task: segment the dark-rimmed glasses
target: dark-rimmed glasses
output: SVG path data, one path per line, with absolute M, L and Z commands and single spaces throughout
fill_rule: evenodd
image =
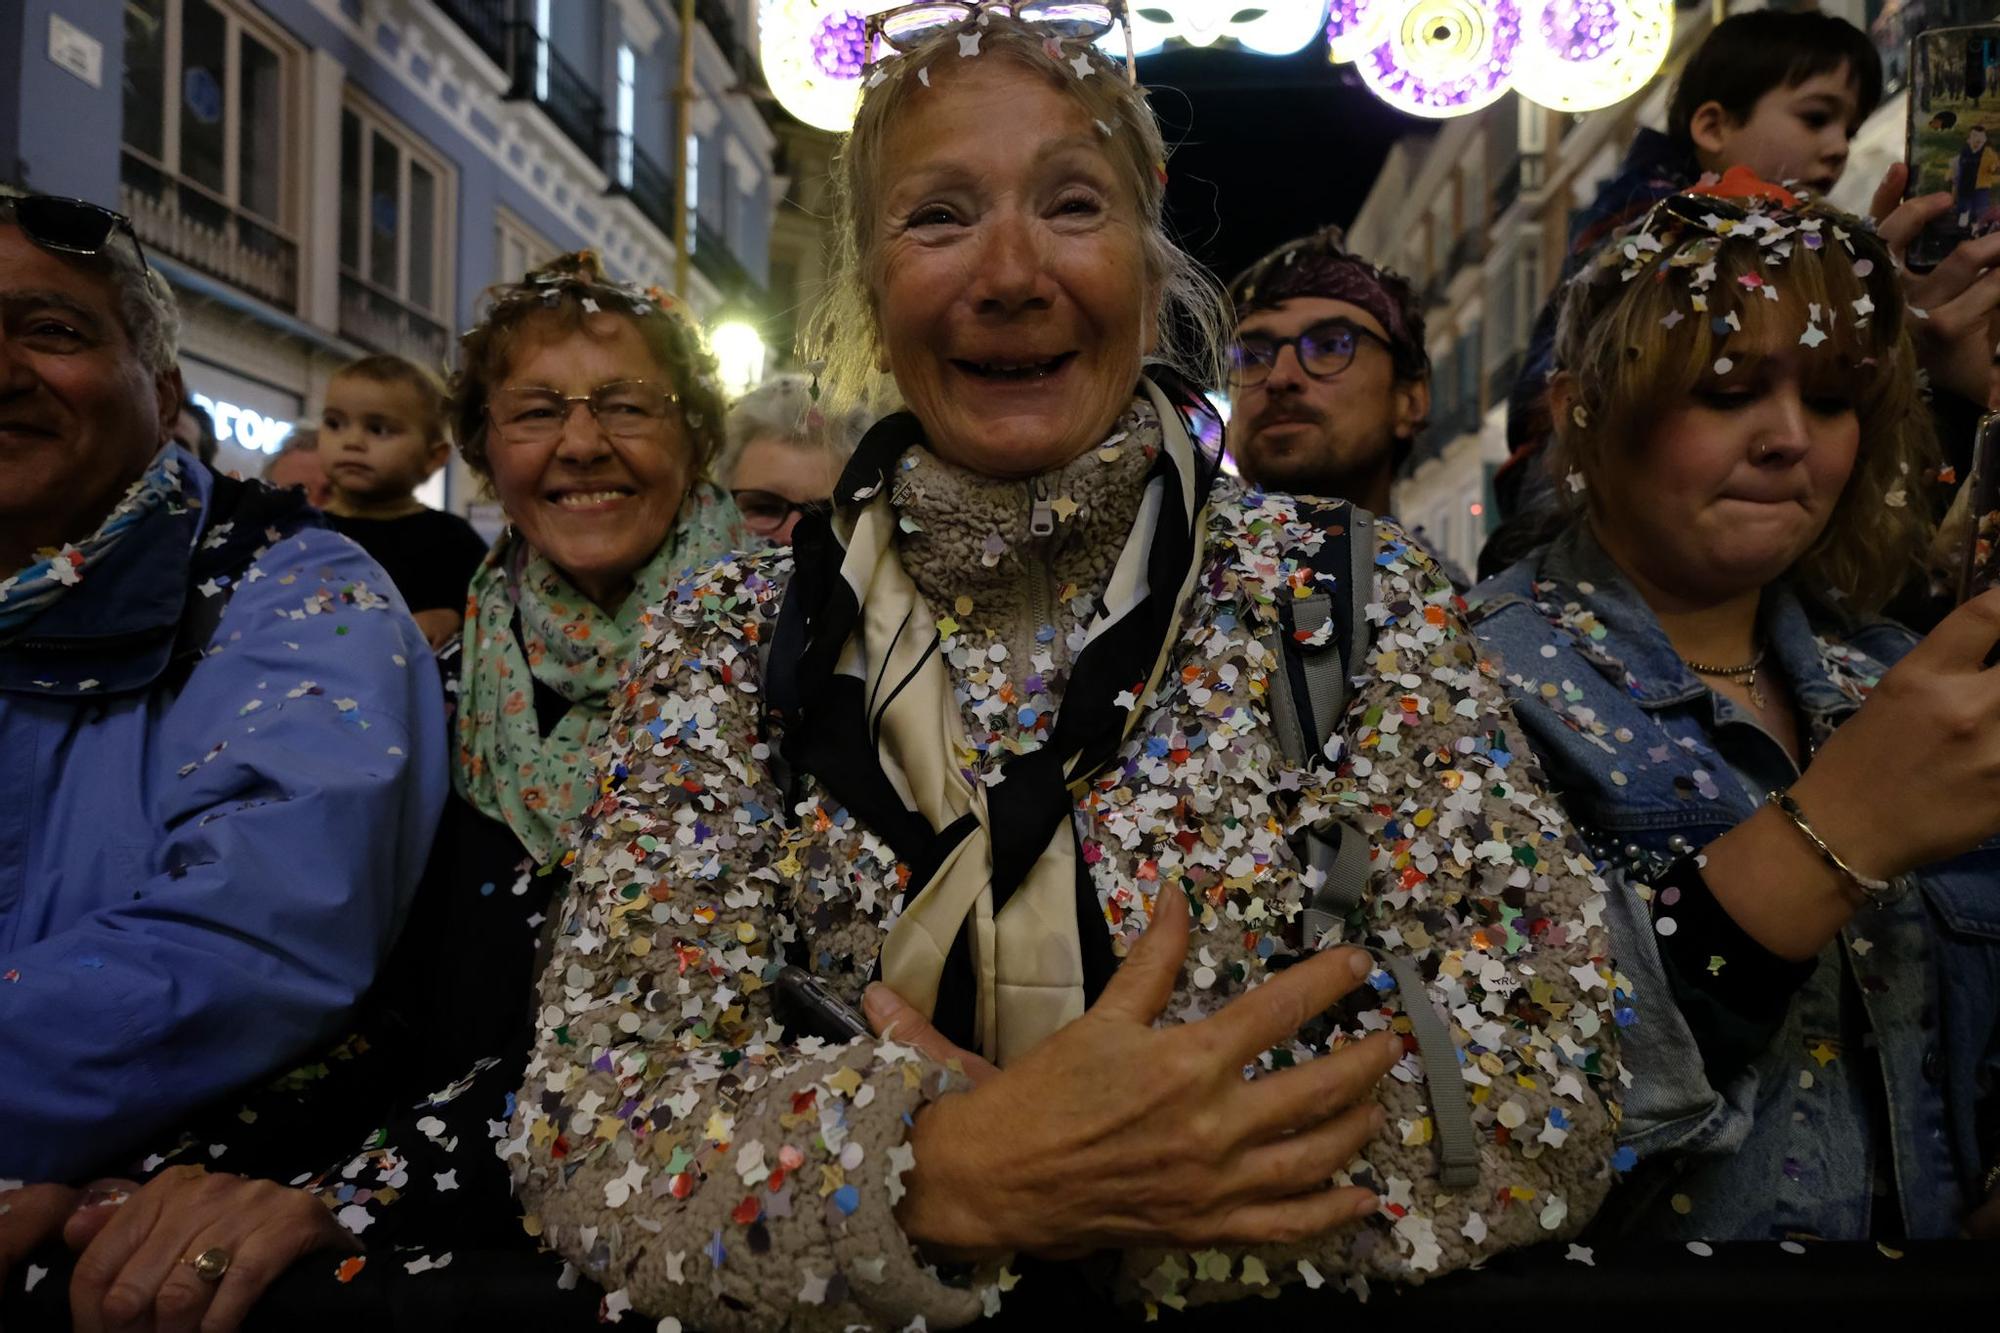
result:
M 1308 376 L 1323 380 L 1335 378 L 1351 364 L 1362 339 L 1372 340 L 1394 355 L 1389 340 L 1348 320 L 1334 318 L 1317 323 L 1295 336 L 1282 338 L 1258 333 L 1241 334 L 1227 349 L 1232 379 L 1241 386 L 1253 386 L 1265 381 L 1285 347 L 1294 347 L 1301 368 Z
M 833 508 L 831 500 L 794 501 L 774 492 L 758 489 L 743 489 L 730 492 L 747 527 L 760 536 L 769 536 L 781 530 L 792 516 L 830 516 Z
M 10 204 L 15 220 L 26 237 L 40 248 L 62 254 L 94 257 L 103 253 L 120 230 L 130 239 L 142 270 L 152 271 L 130 217 L 84 200 L 24 192 L 0 185 L 0 199 Z
M 537 445 L 550 443 L 561 438 L 574 405 L 584 404 L 604 435 L 622 440 L 657 438 L 672 407 L 678 404 L 681 396 L 649 380 L 631 379 L 604 384 L 586 395 L 571 396 L 543 387 L 512 387 L 495 389 L 488 395 L 487 414 L 499 439 L 506 444 Z
M 913 50 L 944 31 L 971 23 L 984 11 L 1002 11 L 1026 26 L 1058 39 L 1094 43 L 1115 25 L 1123 27 L 1125 40 L 1125 69 L 1128 82 L 1137 85 L 1136 59 L 1126 0 L 922 0 L 876 13 L 866 18 L 864 49 L 870 71 L 888 59 Z

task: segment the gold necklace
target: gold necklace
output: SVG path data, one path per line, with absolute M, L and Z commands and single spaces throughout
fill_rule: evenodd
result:
M 1761 709 L 1767 706 L 1766 698 L 1757 685 L 1757 674 L 1766 655 L 1766 649 L 1760 648 L 1748 663 L 1732 666 L 1707 665 L 1681 656 L 1685 666 L 1697 675 L 1713 677 L 1744 685 L 1754 706 Z

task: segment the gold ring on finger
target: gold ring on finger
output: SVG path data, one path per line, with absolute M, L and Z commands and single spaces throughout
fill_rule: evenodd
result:
M 230 1267 L 232 1255 L 225 1249 L 216 1245 L 191 1258 L 185 1258 L 182 1262 L 190 1266 L 198 1278 L 211 1284 L 220 1282 Z

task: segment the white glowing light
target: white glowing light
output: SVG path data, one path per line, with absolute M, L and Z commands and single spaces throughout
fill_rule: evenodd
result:
M 1376 0 L 1385 11 L 1377 43 L 1356 57 L 1357 70 L 1375 96 L 1406 113 L 1435 119 L 1463 115 L 1493 104 L 1509 90 L 1514 71 L 1514 55 L 1519 43 L 1520 13 L 1516 0 Z
M 761 56 L 767 84 L 789 112 L 815 127 L 837 132 L 850 128 L 858 104 L 864 55 L 862 27 L 868 14 L 893 6 L 898 0 L 761 0 L 758 13 Z
M 728 321 L 715 328 L 710 337 L 711 348 L 717 360 L 719 375 L 726 394 L 733 398 L 747 392 L 762 381 L 766 356 L 765 343 L 755 328 L 743 321 Z
M 1286 56 L 1303 48 L 1317 35 L 1326 16 L 1328 0 L 1265 0 L 1261 5 L 1247 5 L 1236 0 L 1148 0 L 1130 10 L 1135 52 L 1148 55 L 1172 40 L 1202 49 L 1224 41 L 1261 54 Z M 1100 44 L 1123 57 L 1123 35 L 1114 31 Z M 1168 16 L 1165 22 L 1149 17 L 1155 13 Z
M 1658 71 L 1671 45 L 1674 22 L 1673 0 L 1524 0 L 1514 74 L 1515 87 L 1524 97 L 1555 110 L 1575 113 L 1613 105 L 1643 89 Z

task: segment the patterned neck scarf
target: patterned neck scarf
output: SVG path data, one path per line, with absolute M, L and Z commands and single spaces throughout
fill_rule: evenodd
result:
M 595 791 L 596 757 L 606 737 L 614 687 L 635 653 L 640 616 L 667 596 L 676 576 L 689 567 L 754 544 L 727 493 L 704 481 L 683 502 L 673 530 L 646 566 L 635 572 L 632 589 L 613 615 L 586 598 L 545 556 L 508 529 L 471 581 L 463 639 L 454 788 L 482 814 L 504 821 L 539 865 L 562 857 Z M 570 706 L 544 736 L 533 699 L 536 681 L 559 694 Z
M 29 565 L 0 582 L 0 636 L 12 635 L 85 579 L 91 568 L 158 507 L 181 504 L 185 493 L 181 459 L 170 445 L 163 447 L 96 530 L 79 543 L 63 545 L 59 550 L 39 552 Z
M 1140 387 L 1162 438 L 1134 521 L 1067 679 L 1054 726 L 1042 747 L 1006 758 L 997 782 L 972 781 L 957 756 L 969 747 L 935 613 L 902 566 L 895 539 L 899 518 L 888 493 L 891 469 L 922 430 L 907 413 L 888 418 L 865 437 L 837 490 L 842 504 L 832 531 L 813 534 L 832 549 L 798 555 L 797 602 L 807 622 L 798 671 L 802 715 L 786 732 L 786 755 L 889 843 L 911 873 L 882 953 L 881 976 L 955 1041 L 1004 1064 L 1082 1013 L 1116 968 L 1095 887 L 1078 849 L 1073 816 L 1078 795 L 1114 761 L 1166 668 L 1202 561 L 1203 473 L 1178 411 L 1150 380 Z

